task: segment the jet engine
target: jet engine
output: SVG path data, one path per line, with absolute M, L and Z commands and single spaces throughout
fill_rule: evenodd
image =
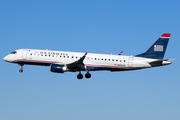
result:
M 50 69 L 51 72 L 62 73 L 66 72 L 67 70 L 68 72 L 68 68 L 66 66 L 57 64 L 51 64 Z

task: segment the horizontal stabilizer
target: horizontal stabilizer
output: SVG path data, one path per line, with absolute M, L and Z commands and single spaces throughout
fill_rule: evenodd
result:
M 164 61 L 170 61 L 170 62 L 176 59 L 168 59 Z
M 155 60 L 157 61 L 149 62 L 149 64 L 153 67 L 165 65 L 168 65 L 172 63 L 171 61 L 165 60 Z
M 153 67 L 158 66 L 162 66 L 163 60 L 156 60 L 158 61 L 149 62 L 149 64 Z

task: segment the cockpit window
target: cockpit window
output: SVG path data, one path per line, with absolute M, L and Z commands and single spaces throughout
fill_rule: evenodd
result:
M 14 51 L 12 52 L 10 53 L 12 54 L 16 54 L 18 52 Z

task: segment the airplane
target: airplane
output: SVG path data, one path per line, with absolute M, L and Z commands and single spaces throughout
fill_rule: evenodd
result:
M 3 60 L 7 62 L 19 64 L 22 68 L 18 71 L 21 73 L 23 72 L 23 65 L 33 65 L 50 66 L 50 71 L 53 72 L 57 73 L 72 72 L 80 72 L 77 76 L 78 80 L 83 78 L 83 76 L 80 71 L 86 71 L 85 77 L 90 79 L 91 75 L 90 72 L 92 71 L 96 71 L 105 70 L 113 72 L 116 71 L 122 71 L 137 70 L 147 68 L 162 66 L 171 64 L 172 63 L 170 59 L 168 60 L 163 60 L 164 56 L 168 43 L 171 34 L 169 33 L 165 33 L 161 35 L 161 36 L 146 52 L 133 56 L 127 56 L 121 55 L 122 53 L 118 55 L 99 54 L 89 53 L 74 52 L 60 51 L 45 50 L 33 49 L 19 49 L 12 52 L 3 58 Z

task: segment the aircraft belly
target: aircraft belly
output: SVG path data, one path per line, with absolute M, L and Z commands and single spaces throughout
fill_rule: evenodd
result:
M 112 64 L 114 65 L 97 65 L 99 64 L 94 65 L 90 64 L 86 64 L 86 68 L 90 71 L 106 70 L 111 71 L 125 71 L 130 70 L 141 69 L 138 67 L 131 67 L 124 65 Z

